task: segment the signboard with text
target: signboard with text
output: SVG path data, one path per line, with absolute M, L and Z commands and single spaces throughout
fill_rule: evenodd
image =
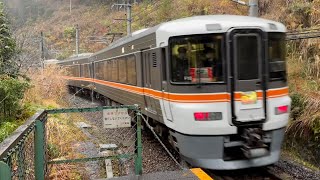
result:
M 103 110 L 103 120 L 104 128 L 112 129 L 115 128 L 120 128 L 131 127 L 131 118 L 128 113 L 128 109 L 126 108 L 120 108 L 118 109 L 107 109 Z

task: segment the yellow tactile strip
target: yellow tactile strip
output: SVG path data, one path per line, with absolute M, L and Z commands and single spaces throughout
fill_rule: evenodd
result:
M 191 172 L 194 174 L 201 180 L 213 180 L 213 178 L 212 178 L 207 174 L 200 168 L 194 168 L 189 170 L 193 171 Z

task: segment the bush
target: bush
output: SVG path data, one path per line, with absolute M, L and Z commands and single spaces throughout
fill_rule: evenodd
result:
M 0 142 L 1 142 L 7 137 L 18 127 L 17 123 L 11 122 L 3 122 L 5 123 L 1 123 L 0 126 Z
M 300 93 L 295 92 L 295 93 L 290 94 L 291 100 L 292 98 L 291 110 L 291 114 L 290 114 L 292 119 L 294 120 L 298 118 L 302 113 L 305 107 L 305 103 L 303 97 Z
M 18 117 L 21 113 L 22 107 L 21 109 L 21 104 L 20 102 L 24 95 L 25 90 L 29 87 L 29 83 L 25 81 L 17 79 L 4 75 L 3 74 L 0 78 L 0 116 L 4 119 L 9 117 L 14 118 Z
M 76 36 L 76 29 L 73 27 L 66 27 L 64 30 L 64 37 L 67 38 L 72 39 L 70 38 L 75 38 Z

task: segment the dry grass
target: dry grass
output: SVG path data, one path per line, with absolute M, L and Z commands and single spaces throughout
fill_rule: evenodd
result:
M 71 114 L 66 114 L 62 115 L 58 115 L 52 116 L 48 119 L 47 126 L 47 140 L 49 147 L 49 153 L 50 159 L 60 160 L 65 159 L 74 159 L 83 157 L 83 155 L 79 154 L 76 149 L 75 145 L 79 142 L 85 141 L 86 139 L 84 135 L 74 123 L 76 122 L 83 121 L 81 115 Z M 50 171 L 49 178 L 52 179 L 82 179 L 86 176 L 85 171 L 83 164 L 57 164 L 49 166 Z
M 60 67 L 53 65 L 47 67 L 43 70 L 33 70 L 29 72 L 27 76 L 31 79 L 31 82 L 32 88 L 26 91 L 25 95 L 24 102 L 30 102 L 43 105 L 44 106 L 49 107 L 47 106 L 59 107 L 59 103 L 65 103 L 63 100 L 67 93 L 67 86 L 66 81 L 62 76 L 66 73 L 65 70 L 60 68 Z
M 50 115 L 47 121 L 46 128 L 46 133 L 48 147 L 49 159 L 73 159 L 83 157 L 75 149 L 74 145 L 85 140 L 84 134 L 76 127 L 75 122 L 85 121 L 83 117 L 79 114 L 60 114 L 56 115 Z M 26 103 L 35 104 L 45 109 L 52 108 L 58 108 L 67 106 L 69 102 L 65 100 L 67 93 L 66 79 L 65 81 L 62 76 L 66 74 L 65 70 L 57 66 L 51 65 L 42 70 L 34 70 L 28 75 L 31 79 L 32 88 L 29 89 L 25 94 L 24 102 Z M 49 179 L 81 179 L 86 176 L 82 167 L 68 164 L 61 165 L 53 165 L 49 166 L 50 170 Z
M 319 113 L 320 105 L 320 92 L 316 91 L 306 91 L 305 89 L 301 92 L 299 93 L 308 92 L 307 94 L 302 94 L 301 99 L 301 103 L 300 105 L 303 110 L 299 116 L 295 119 L 293 119 L 289 126 L 288 125 L 287 132 L 288 134 L 293 135 L 293 137 L 307 141 L 312 140 L 318 140 L 316 139 L 320 137 L 320 130 L 319 132 L 320 126 L 320 111 Z M 317 82 L 316 85 L 319 86 L 319 82 Z

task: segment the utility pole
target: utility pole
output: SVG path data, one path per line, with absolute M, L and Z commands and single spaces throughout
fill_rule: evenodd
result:
M 131 35 L 132 18 L 132 7 L 129 1 L 130 0 L 128 0 L 127 11 L 127 35 Z
M 250 6 L 249 11 L 249 16 L 258 17 L 259 15 L 259 5 L 258 7 L 259 0 L 249 0 L 249 8 Z
M 132 5 L 130 4 L 130 0 L 128 0 L 127 3 L 128 4 L 113 4 L 111 8 L 113 8 L 115 6 L 119 7 L 124 6 L 126 7 L 127 11 L 127 18 L 125 19 L 113 19 L 116 20 L 123 20 L 127 21 L 127 34 L 128 36 L 131 35 L 132 19 Z
M 43 33 L 41 30 L 40 37 L 40 54 L 41 52 L 40 56 L 41 68 L 44 69 L 44 58 L 45 60 L 44 53 L 44 40 Z
M 70 1 L 70 15 L 72 11 L 72 0 L 68 0 Z
M 231 0 L 237 3 L 242 5 L 249 6 L 249 16 L 256 17 L 260 16 L 259 15 L 259 8 L 258 3 L 259 5 L 259 0 L 249 0 L 249 1 L 248 5 L 246 2 L 239 0 Z
M 79 52 L 79 28 L 77 23 L 76 28 L 76 54 L 78 58 Z

